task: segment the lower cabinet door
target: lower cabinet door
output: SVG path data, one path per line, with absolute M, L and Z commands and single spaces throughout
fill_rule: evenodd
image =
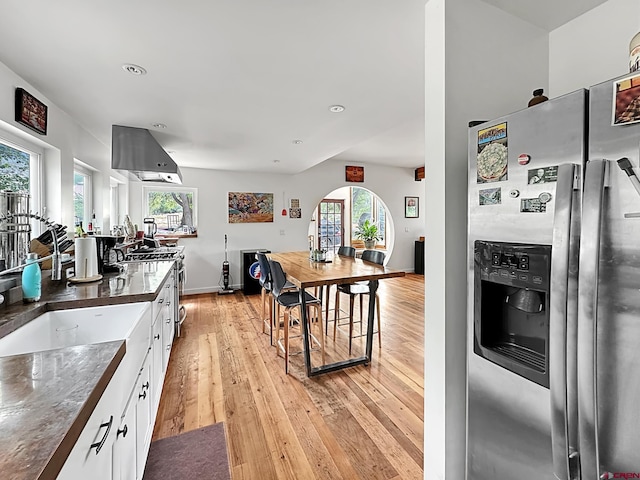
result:
M 162 334 L 163 316 L 158 314 L 158 317 L 153 325 L 152 351 L 150 352 L 152 356 L 151 361 L 151 383 L 150 387 L 151 393 L 151 409 L 154 413 L 158 408 L 160 396 L 163 385 L 163 345 Z M 155 415 L 153 415 L 153 420 L 155 420 Z
M 103 480 L 112 480 L 113 448 L 121 412 L 113 405 L 118 405 L 119 391 L 119 386 L 112 380 L 103 394 L 81 433 L 74 447 L 70 453 L 57 478 L 59 480 L 76 480 L 80 479 Z
M 163 347 L 164 345 L 163 354 L 163 372 L 165 372 L 167 367 L 171 351 L 174 338 L 175 321 L 175 317 L 173 313 L 173 303 L 172 299 L 166 302 L 161 318 L 163 322 Z
M 148 355 L 142 369 L 138 383 L 134 392 L 136 401 L 136 452 L 137 478 L 142 480 L 153 429 L 153 425 L 151 417 L 151 404 L 152 400 L 150 387 L 151 355 Z
M 132 396 L 126 408 L 125 413 L 120 422 L 117 429 L 113 450 L 113 480 L 136 480 L 136 417 L 135 398 Z

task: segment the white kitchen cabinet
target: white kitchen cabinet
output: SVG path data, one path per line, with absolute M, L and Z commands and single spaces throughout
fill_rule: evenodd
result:
M 113 480 L 134 480 L 136 477 L 136 405 L 133 399 L 128 404 L 122 417 L 119 423 L 113 448 Z
M 171 304 L 167 303 L 161 319 L 162 321 L 162 326 L 163 334 L 162 332 L 163 344 L 162 369 L 165 373 L 167 367 L 173 343 L 175 324 L 175 317 L 172 315 Z
M 86 478 L 93 480 L 142 480 L 170 352 L 172 347 L 178 310 L 177 305 L 178 297 L 173 270 L 163 285 L 158 295 L 127 337 L 127 351 L 67 460 L 58 476 L 58 480 L 75 480 Z
M 152 400 L 150 387 L 151 355 L 149 355 L 146 360 L 140 373 L 140 376 L 133 393 L 132 400 L 136 401 L 136 443 L 135 447 L 136 457 L 136 474 L 135 478 L 142 479 L 144 469 L 153 431 L 154 420 L 151 415 L 151 404 Z
M 163 323 L 161 315 L 158 315 L 153 324 L 152 331 L 152 345 L 150 354 L 151 358 L 151 379 L 150 383 L 151 399 L 151 405 L 152 411 L 157 410 L 162 389 L 164 376 L 163 365 L 163 350 L 162 329 Z M 155 420 L 155 414 L 151 417 Z
M 162 316 L 163 314 L 163 342 L 164 346 L 163 353 L 163 371 L 166 371 L 172 347 L 175 334 L 175 327 L 177 319 L 177 311 L 178 299 L 174 271 L 172 271 L 164 286 L 165 298 L 163 311 Z
M 81 433 L 74 447 L 70 453 L 57 478 L 59 480 L 75 480 L 89 478 L 93 480 L 113 480 L 112 469 L 113 447 L 120 418 L 122 412 L 118 400 L 120 396 L 120 385 L 115 377 L 108 385 Z

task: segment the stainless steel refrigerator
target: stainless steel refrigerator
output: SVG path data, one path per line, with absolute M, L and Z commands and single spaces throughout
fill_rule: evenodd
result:
M 635 117 L 621 114 L 635 94 L 635 82 L 621 77 L 469 128 L 468 309 L 467 480 L 511 480 L 640 478 L 640 184 L 634 174 L 640 172 L 640 126 Z

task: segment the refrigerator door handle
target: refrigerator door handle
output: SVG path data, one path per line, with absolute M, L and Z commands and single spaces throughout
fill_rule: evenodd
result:
M 605 188 L 607 188 L 608 160 L 590 160 L 586 167 L 584 197 L 582 211 L 582 224 L 579 269 L 578 308 L 579 321 L 578 326 L 578 403 L 580 454 L 580 468 L 585 479 L 596 479 L 600 477 L 600 468 L 598 442 L 598 403 L 597 380 L 597 328 L 598 324 L 597 309 L 599 266 L 601 229 Z
M 574 195 L 574 181 L 579 170 L 576 165 L 568 163 L 558 167 L 551 259 L 551 280 L 550 291 L 553 292 L 550 298 L 550 350 L 549 354 L 552 445 L 554 473 L 559 480 L 574 480 L 571 472 L 570 457 L 574 452 L 570 450 L 571 440 L 577 438 L 577 425 L 570 423 L 569 398 L 567 374 L 568 363 L 567 358 L 568 351 L 574 351 L 567 343 L 576 339 L 570 339 L 567 333 L 571 252 L 571 230 Z M 570 428 L 574 428 L 574 435 L 571 434 Z

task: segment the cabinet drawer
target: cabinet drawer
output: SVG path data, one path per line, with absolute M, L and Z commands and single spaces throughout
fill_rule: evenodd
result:
M 152 317 L 155 319 L 160 312 L 161 312 L 165 302 L 167 300 L 167 296 L 166 281 L 158 294 L 152 305 Z
M 116 406 L 121 392 L 120 384 L 117 378 L 118 372 L 116 372 L 86 424 L 57 478 L 59 480 L 77 480 L 83 478 L 90 478 L 94 480 L 112 480 L 112 450 L 122 410 Z

